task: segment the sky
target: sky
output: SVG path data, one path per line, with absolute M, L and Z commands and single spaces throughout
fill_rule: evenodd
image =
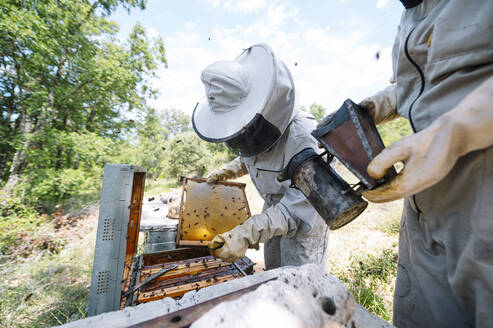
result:
M 314 103 L 324 106 L 328 113 L 337 110 L 346 98 L 350 98 L 357 102 L 386 87 L 391 76 L 391 48 L 403 8 L 398 0 L 199 0 L 167 1 L 163 0 L 148 0 L 146 10 L 119 10 L 110 17 L 120 25 L 120 35 L 123 39 L 137 22 L 143 25 L 151 38 L 161 36 L 165 44 L 168 67 L 159 69 L 159 76 L 151 82 L 160 92 L 158 99 L 149 102 L 158 109 L 175 108 L 191 114 L 197 102 L 203 99 L 205 95 L 200 76 L 201 71 L 208 65 L 219 60 L 234 60 L 244 49 L 255 43 L 262 42 L 269 44 L 278 58 L 285 62 L 292 74 L 299 97 L 299 104 L 308 107 Z

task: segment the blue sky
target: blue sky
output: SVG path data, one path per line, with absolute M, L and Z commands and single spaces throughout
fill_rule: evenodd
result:
M 120 25 L 120 33 L 124 38 L 135 23 L 140 22 L 152 38 L 159 35 L 165 40 L 169 68 L 160 70 L 159 77 L 152 82 L 161 91 L 161 95 L 151 103 L 159 109 L 170 108 L 180 109 L 190 114 L 197 101 L 204 97 L 200 76 L 201 70 L 214 61 L 235 58 L 243 49 L 257 42 L 267 42 L 273 49 L 276 56 L 285 62 L 291 71 L 300 96 L 300 105 L 308 106 L 313 103 L 321 104 L 330 112 L 337 109 L 347 97 L 357 101 L 385 87 L 391 75 L 391 48 L 402 10 L 402 6 L 398 0 L 319 0 L 315 1 L 263 0 L 191 0 L 175 1 L 149 0 L 146 10 L 132 10 L 129 15 L 125 10 L 118 10 L 111 18 Z M 376 60 L 376 52 L 380 52 L 380 59 Z

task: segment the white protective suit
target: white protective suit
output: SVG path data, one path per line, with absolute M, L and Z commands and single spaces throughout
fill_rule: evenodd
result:
M 255 186 L 265 202 L 263 212 L 271 208 L 276 208 L 269 212 L 280 217 L 276 221 L 285 220 L 289 227 L 285 235 L 274 237 L 265 242 L 264 249 L 265 264 L 267 269 L 275 268 L 288 265 L 301 265 L 307 263 L 318 263 L 326 271 L 328 256 L 329 227 L 310 204 L 304 195 L 297 189 L 290 187 L 291 181 L 278 182 L 277 176 L 282 169 L 286 167 L 292 157 L 305 148 L 317 149 L 317 142 L 309 133 L 315 128 L 316 122 L 309 114 L 299 111 L 279 141 L 268 151 L 252 157 L 241 157 L 241 161 L 246 167 Z
M 229 231 L 215 236 L 208 246 L 212 254 L 229 262 L 233 262 L 243 257 L 247 249 L 259 243 L 264 243 L 265 262 L 267 269 L 288 265 L 301 265 L 307 263 L 318 263 L 324 271 L 327 265 L 329 228 L 300 191 L 290 187 L 290 181 L 278 182 L 277 175 L 286 167 L 293 156 L 306 148 L 317 149 L 316 141 L 310 134 L 316 123 L 312 116 L 298 111 L 294 81 L 288 68 L 282 61 L 276 58 L 271 48 L 267 44 L 260 43 L 243 50 L 242 54 L 233 61 L 218 61 L 206 67 L 202 72 L 201 77 L 206 95 L 206 99 L 198 103 L 192 116 L 192 124 L 199 137 L 210 142 L 224 142 L 241 156 L 221 169 L 210 174 L 207 183 L 213 183 L 219 180 L 232 179 L 248 172 L 258 191 L 266 202 L 261 214 L 254 215 L 242 224 Z
M 265 203 L 261 214 L 253 216 L 243 224 L 233 229 L 230 233 L 226 232 L 213 240 L 214 248 L 225 242 L 220 249 L 213 250 L 213 254 L 226 260 L 232 262 L 242 257 L 247 248 L 260 242 L 264 243 L 264 255 L 266 268 L 271 269 L 288 265 L 301 265 L 307 263 L 317 263 L 326 271 L 328 256 L 328 246 L 329 228 L 313 207 L 309 203 L 305 196 L 297 189 L 290 187 L 291 181 L 278 182 L 277 176 L 283 168 L 287 166 L 291 158 L 303 149 L 310 148 L 316 149 L 316 141 L 310 134 L 316 123 L 313 117 L 303 112 L 298 112 L 281 138 L 271 149 L 256 156 L 244 157 L 238 157 L 221 169 L 209 175 L 209 183 L 222 179 L 236 178 L 248 173 Z
M 405 199 L 399 239 L 399 259 L 394 302 L 394 325 L 401 327 L 491 327 L 493 298 L 493 148 L 490 143 L 480 144 L 485 139 L 490 139 L 485 124 L 479 124 L 477 132 L 466 115 L 482 115 L 491 123 L 491 115 L 486 107 L 493 102 L 493 93 L 487 89 L 493 75 L 493 1 L 487 0 L 464 1 L 460 0 L 426 0 L 421 3 L 414 1 L 403 13 L 393 50 L 393 65 L 395 85 L 378 94 L 363 101 L 364 106 L 371 103 L 370 112 L 377 123 L 399 116 L 408 118 L 416 135 L 408 137 L 423 141 L 422 147 L 433 146 L 437 138 L 443 138 L 441 149 L 431 147 L 428 153 L 419 154 L 419 158 L 408 164 L 412 166 L 436 156 L 437 160 L 433 165 L 449 171 L 444 177 L 432 182 L 429 187 Z M 385 153 L 394 152 L 399 147 L 411 155 L 412 149 L 421 145 L 407 145 L 403 139 Z M 450 157 L 456 164 L 443 161 L 449 148 L 461 157 Z M 424 167 L 421 175 L 426 175 L 433 167 Z M 466 145 L 458 140 L 461 136 L 467 140 Z M 444 130 L 433 130 L 443 125 Z M 470 99 L 477 95 L 481 99 Z M 415 178 L 421 178 L 418 171 Z

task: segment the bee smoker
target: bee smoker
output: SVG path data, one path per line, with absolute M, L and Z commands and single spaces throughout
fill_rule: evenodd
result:
M 291 179 L 292 184 L 302 192 L 332 230 L 338 229 L 358 217 L 366 208 L 368 203 L 361 198 L 361 189 L 372 189 L 392 178 L 397 174 L 392 167 L 382 179 L 376 180 L 369 176 L 366 169 L 371 160 L 385 148 L 372 119 L 366 109 L 347 99 L 338 111 L 324 119 L 323 124 L 311 133 L 327 151 L 320 155 L 310 148 L 305 149 L 294 156 L 279 176 L 279 180 Z M 360 181 L 360 189 L 355 190 L 333 170 L 329 163 L 334 156 L 353 173 Z M 325 161 L 322 156 L 327 154 L 329 160 Z

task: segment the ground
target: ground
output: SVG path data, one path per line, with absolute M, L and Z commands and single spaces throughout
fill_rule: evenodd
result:
M 43 327 L 56 325 L 86 317 L 97 224 L 98 206 L 94 204 L 86 207 L 80 212 L 57 216 L 48 227 L 39 227 L 47 231 L 41 235 L 58 247 L 34 247 L 30 256 L 20 249 L 18 253 L 0 258 L 0 295 L 0 325 L 6 327 Z M 396 270 L 397 250 L 397 239 L 402 201 L 383 204 L 370 204 L 367 210 L 352 223 L 338 230 L 331 232 L 330 241 L 329 272 L 337 277 L 350 287 L 357 302 L 384 319 L 391 320 L 392 312 L 392 296 Z M 247 176 L 236 180 L 247 184 L 247 192 L 252 214 L 260 213 L 263 203 L 250 180 Z M 249 252 L 249 256 L 260 264 L 256 270 L 262 270 L 262 252 Z M 337 170 L 349 181 L 355 181 L 348 172 L 338 165 Z M 150 194 L 147 190 L 146 198 L 158 195 L 159 189 L 154 185 Z M 37 240 L 26 240 L 26 244 L 33 244 Z

